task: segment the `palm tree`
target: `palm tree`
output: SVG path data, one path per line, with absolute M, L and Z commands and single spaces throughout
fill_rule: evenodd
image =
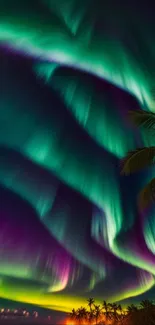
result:
M 154 165 L 155 161 L 155 146 L 151 146 L 149 147 L 137 148 L 136 150 L 128 153 L 126 157 L 122 160 L 122 169 L 121 173 L 127 175 L 132 174 L 130 173 L 136 172 L 149 166 L 150 166 Z M 152 131 L 155 130 L 155 114 L 141 110 L 136 110 L 138 111 L 131 111 L 129 112 L 129 116 L 132 122 L 136 125 Z M 141 191 L 139 195 L 138 201 L 139 207 L 142 210 L 146 208 L 152 203 L 155 201 L 155 178 L 153 178 Z
M 95 316 L 94 311 L 93 309 L 89 311 L 88 314 L 88 320 L 89 324 L 92 324 L 94 321 Z
M 106 314 L 108 310 L 108 303 L 104 300 L 102 304 L 103 308 L 105 311 Z
M 77 310 L 76 320 L 77 319 L 79 323 L 80 324 L 84 322 L 82 321 L 86 321 L 88 313 L 86 309 L 87 308 L 81 307 Z
M 122 307 L 119 303 L 118 308 L 118 319 L 122 322 L 124 319 L 126 315 L 122 308 Z
M 73 308 L 71 313 L 69 313 L 69 319 L 73 320 L 77 320 L 77 311 Z
M 80 324 L 81 323 L 83 318 L 82 307 L 80 308 L 78 308 L 77 313 L 76 319 L 79 323 Z
M 142 300 L 140 304 L 141 307 L 144 308 L 149 309 L 153 307 L 155 307 L 155 304 L 154 306 L 153 301 L 149 300 Z
M 134 314 L 138 311 L 138 308 L 133 304 L 132 304 L 127 307 L 126 320 L 128 321 L 132 319 Z
M 133 304 L 132 304 L 128 306 L 127 309 L 128 314 L 130 314 L 134 313 L 138 311 L 138 307 Z
M 93 323 L 91 324 L 102 325 L 109 324 L 109 320 L 111 325 L 114 324 L 121 325 L 155 325 L 155 306 L 153 302 L 149 300 L 143 300 L 140 304 L 140 308 L 139 308 L 133 304 L 132 304 L 127 308 L 127 312 L 124 312 L 121 306 L 114 303 L 110 304 L 105 301 L 103 301 L 102 308 L 98 305 L 93 304 L 94 308 L 93 309 L 92 307 L 90 311 L 87 311 L 85 307 L 80 307 L 78 310 L 72 309 L 72 311 L 69 315 L 71 319 L 78 321 L 79 325 L 89 324 L 87 323 L 89 322 Z M 105 319 L 103 316 L 106 316 L 106 321 Z M 101 311 L 104 310 L 103 312 Z
M 101 316 L 101 310 L 100 305 L 94 305 L 94 315 L 96 323 L 96 325 L 97 325 L 99 320 Z
M 92 306 L 94 305 L 95 301 L 93 298 L 89 298 L 88 301 L 87 299 L 88 305 L 90 309 L 91 312 L 92 310 Z
M 112 303 L 111 306 L 112 316 L 115 321 L 119 320 L 118 319 L 118 307 L 116 303 Z
M 127 309 L 127 313 L 125 319 L 127 322 L 127 324 L 138 325 L 139 323 L 138 324 L 139 318 L 138 311 L 139 311 L 137 306 L 136 306 L 133 304 L 132 304 L 128 306 Z
M 154 310 L 149 309 L 145 308 L 139 308 L 141 309 L 137 309 L 137 311 L 133 312 L 132 313 L 128 315 L 128 324 L 137 325 L 155 325 L 155 315 Z
M 141 308 L 141 312 L 143 316 L 143 318 L 148 320 L 149 324 L 155 324 L 155 306 L 151 300 L 143 300 L 142 302 L 141 300 L 140 306 Z
M 111 304 L 110 304 L 105 301 L 104 300 L 102 304 L 104 311 L 104 315 L 106 319 L 107 320 L 111 320 L 112 316 L 111 318 Z

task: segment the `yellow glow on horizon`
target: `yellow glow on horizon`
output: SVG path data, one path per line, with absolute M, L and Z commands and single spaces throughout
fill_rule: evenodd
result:
M 60 293 L 48 293 L 46 292 L 23 288 L 13 288 L 15 287 L 3 282 L 0 287 L 0 294 L 1 298 L 9 299 L 20 302 L 25 303 L 33 304 L 41 307 L 53 310 L 69 313 L 73 308 L 77 309 L 82 306 L 86 308 L 88 307 L 87 298 L 88 297 L 67 296 Z M 137 296 L 150 289 L 154 284 L 154 278 L 149 283 L 145 283 L 138 288 L 129 290 L 128 291 L 117 294 L 107 301 L 111 303 L 129 298 Z M 95 299 L 96 304 L 102 305 L 103 299 Z

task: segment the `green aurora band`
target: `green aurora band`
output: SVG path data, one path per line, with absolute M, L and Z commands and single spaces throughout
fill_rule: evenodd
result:
M 56 1 L 34 1 L 33 8 L 31 1 L 23 1 L 19 3 L 18 1 L 7 0 L 0 3 L 0 40 L 7 42 L 15 48 L 48 60 L 55 61 L 62 64 L 72 66 L 76 66 L 80 69 L 91 72 L 96 75 L 104 78 L 130 92 L 135 95 L 142 104 L 146 103 L 149 107 L 152 97 L 150 92 L 154 86 L 154 75 L 152 71 L 152 65 L 154 61 L 154 48 L 152 45 L 152 35 L 154 28 L 154 21 L 150 20 L 148 25 L 142 27 L 144 18 L 146 19 L 144 10 L 140 12 L 138 16 L 134 13 L 133 4 L 123 5 L 120 11 L 117 6 L 111 10 L 111 1 L 105 3 L 105 6 L 98 1 L 79 1 L 77 10 L 77 1 L 68 1 L 65 5 L 62 0 L 58 7 Z M 105 21 L 105 32 L 99 32 L 95 26 L 98 19 Z M 148 48 L 149 53 L 149 58 L 141 48 L 143 44 Z M 112 25 L 114 30 L 117 28 L 117 33 L 116 38 L 114 31 L 108 30 Z M 128 45 L 123 39 L 128 37 Z M 134 44 L 133 34 L 137 36 Z

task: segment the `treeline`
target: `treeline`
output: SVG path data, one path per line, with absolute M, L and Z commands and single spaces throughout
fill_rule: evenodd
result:
M 132 304 L 127 307 L 128 308 L 124 308 L 119 304 L 114 303 L 110 303 L 103 301 L 102 305 L 97 305 L 92 297 L 87 300 L 88 304 L 88 308 L 81 307 L 76 310 L 73 308 L 71 313 L 69 314 L 70 324 L 76 325 L 80 324 L 85 325 L 85 324 L 96 325 L 105 325 L 109 324 L 114 325 L 155 325 L 155 305 L 153 301 L 147 300 L 142 301 L 139 306 Z

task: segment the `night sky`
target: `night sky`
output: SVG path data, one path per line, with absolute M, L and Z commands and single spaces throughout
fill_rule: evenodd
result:
M 46 308 L 56 311 L 67 312 L 84 304 L 89 297 L 94 297 L 98 303 L 104 299 L 110 302 L 118 301 L 126 304 L 155 296 L 155 221 L 153 208 L 145 215 L 141 215 L 137 206 L 137 192 L 152 178 L 154 167 L 131 176 L 120 176 L 121 160 L 129 151 L 141 146 L 153 144 L 153 138 L 138 130 L 129 122 L 127 113 L 129 109 L 142 109 L 155 111 L 155 106 L 152 96 L 152 90 L 155 86 L 155 55 L 154 40 L 155 22 L 154 18 L 155 4 L 144 1 L 138 6 L 138 1 L 121 2 L 94 0 L 39 0 L 13 0 L 0 0 L 0 305 L 19 306 L 23 303 Z

